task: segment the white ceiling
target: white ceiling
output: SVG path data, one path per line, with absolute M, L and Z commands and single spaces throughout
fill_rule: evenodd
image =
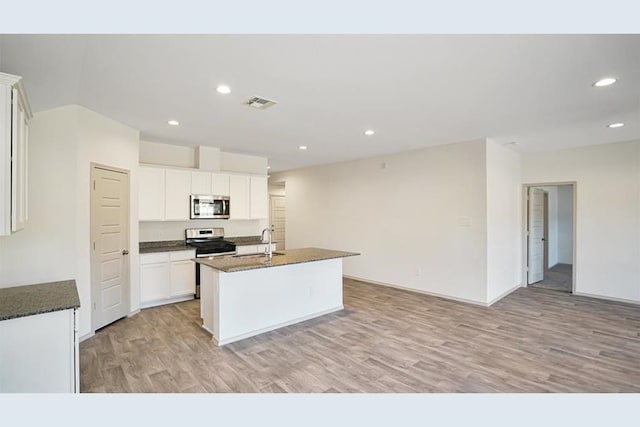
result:
M 141 130 L 142 139 L 185 145 L 212 145 L 226 151 L 266 156 L 275 171 L 487 137 L 501 143 L 517 141 L 516 150 L 526 152 L 640 139 L 640 35 L 454 35 L 411 35 L 223 36 L 218 35 L 158 36 L 123 35 L 83 36 L 5 35 L 0 36 L 0 71 L 23 76 L 34 113 L 74 102 Z M 279 101 L 278 105 L 261 112 L 242 105 L 243 101 L 255 94 Z M 615 85 L 604 88 L 591 87 L 594 81 L 608 75 L 620 79 Z M 220 82 L 230 85 L 233 93 L 222 96 L 214 90 Z M 607 129 L 607 123 L 625 121 L 624 128 Z M 378 132 L 370 138 L 362 134 L 368 127 Z M 180 121 L 178 128 L 167 125 L 169 118 Z M 307 152 L 298 151 L 297 145 L 308 145 Z

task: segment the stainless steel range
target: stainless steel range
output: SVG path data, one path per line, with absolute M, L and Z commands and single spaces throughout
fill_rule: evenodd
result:
M 185 229 L 186 244 L 196 248 L 196 257 L 209 257 L 231 255 L 236 254 L 236 245 L 232 242 L 224 241 L 224 228 L 219 227 L 213 228 L 201 228 Z M 196 298 L 200 298 L 200 265 L 196 263 Z

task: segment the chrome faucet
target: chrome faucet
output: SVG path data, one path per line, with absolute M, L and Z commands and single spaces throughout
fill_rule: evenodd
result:
M 272 228 L 265 228 L 262 232 L 261 240 L 264 242 L 265 238 L 265 232 L 268 232 L 268 246 L 266 250 L 265 249 L 265 253 L 271 261 L 273 255 L 272 246 L 272 239 L 273 225 Z

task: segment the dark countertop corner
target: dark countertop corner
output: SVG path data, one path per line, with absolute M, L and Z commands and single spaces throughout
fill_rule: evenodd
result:
M 80 301 L 75 280 L 66 280 L 62 281 L 45 283 L 4 288 L 0 288 L 0 320 L 5 320 L 80 307 Z
M 171 241 L 161 241 L 139 242 L 139 254 L 149 253 L 166 252 L 186 250 L 195 250 L 195 248 L 191 246 L 186 245 L 184 240 L 175 240 Z

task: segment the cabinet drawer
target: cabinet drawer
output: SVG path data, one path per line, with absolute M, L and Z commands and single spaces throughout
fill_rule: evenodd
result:
M 174 251 L 169 253 L 170 255 L 170 260 L 173 261 L 180 261 L 189 260 L 196 257 L 195 254 L 195 250 L 186 250 L 184 251 Z
M 168 262 L 170 261 L 170 257 L 168 252 L 160 252 L 157 253 L 140 254 L 140 264 L 143 265 L 157 263 Z

